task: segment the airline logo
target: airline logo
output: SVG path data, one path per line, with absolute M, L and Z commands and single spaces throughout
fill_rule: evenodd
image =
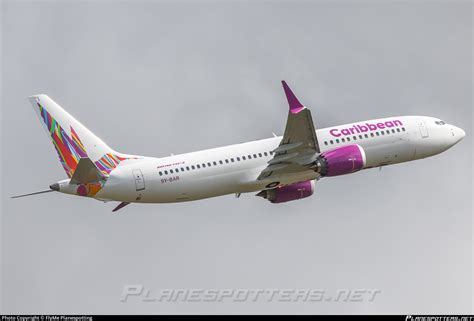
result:
M 72 177 L 80 158 L 87 157 L 87 153 L 83 144 L 74 129 L 70 125 L 71 137 L 68 135 L 60 125 L 38 101 L 37 103 L 41 116 L 50 134 L 55 148 L 58 154 L 61 163 L 69 178 Z M 122 161 L 129 159 L 111 153 L 107 153 L 94 163 L 102 173 L 107 176 Z
M 399 120 L 393 120 L 389 121 L 374 123 L 356 124 L 350 127 L 344 128 L 334 128 L 329 131 L 330 134 L 335 137 L 346 136 L 374 131 L 381 129 L 394 128 L 403 126 L 403 123 Z

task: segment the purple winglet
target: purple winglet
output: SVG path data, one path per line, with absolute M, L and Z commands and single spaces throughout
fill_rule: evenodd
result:
M 290 112 L 294 114 L 298 113 L 305 108 L 298 100 L 285 81 L 283 79 L 282 83 L 288 103 L 290 108 Z

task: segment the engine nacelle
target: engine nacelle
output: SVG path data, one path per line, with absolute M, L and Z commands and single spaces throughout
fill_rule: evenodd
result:
M 348 174 L 361 170 L 366 165 L 366 155 L 363 149 L 360 145 L 354 144 L 336 148 L 322 153 L 319 156 L 316 162 L 316 171 L 323 176 L 336 176 Z
M 273 203 L 281 203 L 300 199 L 305 198 L 311 196 L 314 192 L 314 180 L 307 180 L 309 181 L 300 182 L 273 189 L 268 190 L 264 190 L 258 193 L 257 196 L 260 196 L 268 200 Z

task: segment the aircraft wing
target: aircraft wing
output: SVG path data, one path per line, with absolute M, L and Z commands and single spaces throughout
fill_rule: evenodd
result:
M 285 131 L 282 139 L 279 145 L 274 151 L 274 157 L 268 162 L 268 166 L 258 175 L 258 180 L 268 179 L 274 176 L 289 174 L 294 174 L 308 170 L 310 165 L 315 161 L 320 151 L 315 129 L 310 110 L 300 103 L 285 81 L 282 81 L 283 88 L 289 105 L 289 111 Z

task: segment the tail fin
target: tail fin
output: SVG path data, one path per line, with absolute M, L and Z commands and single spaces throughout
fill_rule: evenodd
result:
M 61 163 L 68 176 L 72 177 L 81 158 L 89 157 L 103 174 L 107 175 L 122 161 L 129 158 L 125 155 L 118 153 L 112 149 L 50 98 L 45 94 L 30 96 L 29 100 L 40 117 L 49 135 L 58 154 Z

